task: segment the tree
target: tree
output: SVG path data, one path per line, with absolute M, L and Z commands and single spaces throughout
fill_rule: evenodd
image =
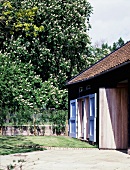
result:
M 114 51 L 118 48 L 124 45 L 124 40 L 120 37 L 117 42 L 114 42 L 111 48 L 111 51 Z
M 107 55 L 111 52 L 110 45 L 109 47 L 107 43 L 103 43 L 101 46 L 97 45 L 97 44 L 93 46 L 94 45 L 90 45 L 89 48 L 89 54 L 87 58 L 88 67 L 94 64 Z
M 13 62 L 11 58 L 12 53 L 7 53 L 3 54 L 0 54 L 0 96 L 1 116 L 0 124 L 2 125 L 7 117 L 10 113 L 15 118 L 14 122 L 24 122 L 26 119 L 27 114 L 27 110 L 31 110 L 31 112 L 32 116 L 35 112 L 35 110 L 43 107 L 42 104 L 46 102 L 43 101 L 43 90 L 44 92 L 43 86 L 42 79 L 34 72 L 33 67 L 30 63 L 26 64 L 21 62 L 18 57 Z M 17 121 L 16 119 L 17 116 Z
M 4 50 L 5 48 L 4 43 L 5 39 L 12 40 L 16 40 L 20 35 L 22 38 L 21 45 L 25 46 L 27 54 L 20 56 L 21 61 L 28 62 L 31 60 L 31 62 L 34 66 L 37 73 L 41 75 L 43 81 L 48 79 L 52 75 L 57 78 L 60 86 L 61 86 L 65 83 L 65 79 L 68 79 L 85 67 L 86 59 L 83 55 L 87 52 L 87 46 L 90 42 L 89 37 L 86 31 L 89 27 L 89 22 L 86 28 L 85 21 L 87 17 L 89 19 L 92 9 L 89 3 L 85 0 L 71 1 L 73 0 L 58 0 L 60 1 L 52 0 L 42 1 L 22 0 L 16 1 L 12 1 L 2 1 L 1 10 L 1 14 L 2 14 L 0 19 L 1 23 L 3 41 L 2 44 Z M 44 72 L 42 71 L 44 67 Z
M 69 0 L 49 0 L 43 1 L 35 0 L 12 0 L 8 1 L 2 0 L 0 6 L 0 22 L 1 42 L 0 46 L 2 53 L 11 53 L 10 57 L 13 62 L 15 62 L 16 58 L 24 64 L 24 65 L 29 64 L 33 66 L 33 72 L 40 76 L 42 80 L 44 88 L 43 99 L 43 104 L 46 100 L 46 108 L 52 107 L 62 109 L 67 109 L 67 92 L 63 88 L 66 81 L 79 72 L 88 66 L 86 55 L 88 53 L 90 41 L 87 31 L 90 27 L 89 22 L 89 18 L 92 12 L 92 8 L 89 2 L 85 0 L 79 0 L 75 1 Z M 87 18 L 87 26 L 85 22 Z
M 117 49 L 118 48 L 120 48 L 123 44 L 124 46 L 124 40 L 121 38 L 120 37 L 118 41 L 113 43 L 112 45 L 108 45 L 108 43 L 99 43 L 99 42 L 94 45 L 90 45 L 89 48 L 89 54 L 87 58 L 88 62 L 86 63 L 88 63 L 88 67 L 93 64 L 100 60 L 101 59 Z

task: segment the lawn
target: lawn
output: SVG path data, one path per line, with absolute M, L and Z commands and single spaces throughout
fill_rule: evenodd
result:
M 34 136 L 36 137 L 32 136 L 28 136 L 25 138 L 31 141 L 36 144 L 38 144 L 42 146 L 58 147 L 63 147 L 68 148 L 66 147 L 75 148 L 91 148 L 96 147 L 89 144 L 86 142 L 81 141 L 77 139 L 72 138 L 63 136 Z
M 39 146 L 57 147 L 61 147 L 68 148 L 66 147 L 75 148 L 92 148 L 96 147 L 88 144 L 88 143 L 80 141 L 80 140 L 68 137 L 60 136 L 0 136 L 0 153 L 1 155 L 5 155 L 15 153 L 30 152 L 38 150 L 45 150 Z

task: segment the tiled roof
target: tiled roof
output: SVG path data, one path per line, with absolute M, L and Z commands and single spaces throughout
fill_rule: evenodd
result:
M 71 84 L 83 81 L 94 77 L 95 76 L 99 75 L 104 72 L 108 71 L 113 68 L 115 68 L 120 65 L 128 61 L 130 61 L 130 41 L 128 42 L 123 46 L 107 56 L 99 61 L 99 62 L 96 63 L 81 73 L 73 78 L 67 83 L 68 85 Z

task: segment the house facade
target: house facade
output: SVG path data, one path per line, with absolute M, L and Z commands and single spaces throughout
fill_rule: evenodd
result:
M 130 144 L 130 42 L 127 42 L 125 45 L 108 55 L 101 60 L 90 67 L 70 80 L 67 84 L 69 100 L 69 136 L 76 138 L 80 138 L 84 140 L 87 140 L 98 145 L 100 149 L 128 149 L 129 152 Z

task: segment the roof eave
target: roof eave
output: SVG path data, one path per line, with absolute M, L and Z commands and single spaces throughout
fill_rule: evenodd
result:
M 127 61 L 119 65 L 108 70 L 106 70 L 103 72 L 101 72 L 101 73 L 89 78 L 82 80 L 78 81 L 68 84 L 66 84 L 66 87 L 73 85 L 74 85 L 84 82 L 88 81 L 103 75 L 109 72 L 119 68 L 128 64 L 130 64 L 130 60 L 128 61 Z

